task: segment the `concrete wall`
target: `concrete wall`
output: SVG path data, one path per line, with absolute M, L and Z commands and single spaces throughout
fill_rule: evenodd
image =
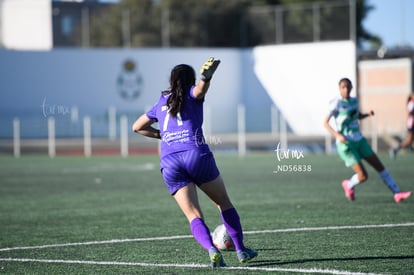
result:
M 52 25 L 52 0 L 0 0 L 0 45 L 5 48 L 19 50 L 47 50 L 53 48 Z
M 339 95 L 337 84 L 340 78 L 347 77 L 351 79 L 356 87 L 356 70 L 355 47 L 354 43 L 350 41 L 341 41 L 339 42 L 309 43 L 275 46 L 267 46 L 257 47 L 253 49 L 255 64 L 255 72 L 267 92 L 286 119 L 293 132 L 300 135 L 323 135 L 327 133 L 323 126 L 323 119 L 328 113 L 329 100 Z
M 359 73 L 359 91 L 361 110 L 366 113 L 370 110 L 374 110 L 376 115 L 374 120 L 367 120 L 362 122 L 362 127 L 365 133 L 370 134 L 374 131 L 381 135 L 396 135 L 405 133 L 406 130 L 405 123 L 407 115 L 406 107 L 407 97 L 412 91 L 412 79 L 413 75 L 412 68 L 413 65 L 411 60 L 406 57 L 401 59 L 378 60 L 372 61 L 362 61 L 358 63 Z
M 169 87 L 168 83 L 170 71 L 175 65 L 183 63 L 192 65 L 198 74 L 200 67 L 209 56 L 219 57 L 222 61 L 215 75 L 206 99 L 206 106 L 210 111 L 207 120 L 212 120 L 210 132 L 235 132 L 237 128 L 237 106 L 241 103 L 245 104 L 249 117 L 265 123 L 251 123 L 246 130 L 255 131 L 270 131 L 270 111 L 271 101 L 253 72 L 251 51 L 234 49 L 121 49 L 105 50 L 63 49 L 42 52 L 0 51 L 0 118 L 29 117 L 42 121 L 51 116 L 63 119 L 71 116 L 70 112 L 75 106 L 80 118 L 86 115 L 103 120 L 107 119 L 108 107 L 115 107 L 118 114 L 127 114 L 133 119 L 140 115 L 157 101 L 161 92 Z M 2 123 L 0 127 L 0 136 L 5 132 L 10 133 L 11 127 Z M 128 70 L 125 66 L 129 60 L 135 68 Z M 249 100 L 254 93 L 254 100 Z
M 323 135 L 327 133 L 322 126 L 322 120 L 327 111 L 329 99 L 337 95 L 337 80 L 345 75 L 355 81 L 355 46 L 351 41 L 342 42 L 331 42 L 259 47 L 251 49 L 226 49 L 216 48 L 182 49 L 63 49 L 48 51 L 0 51 L 0 138 L 10 137 L 12 129 L 11 122 L 14 117 L 27 118 L 22 124 L 22 136 L 33 136 L 36 131 L 42 133 L 35 136 L 45 136 L 46 119 L 52 115 L 57 120 L 58 136 L 73 135 L 66 129 L 76 127 L 72 131 L 80 135 L 82 131 L 81 125 L 73 125 L 73 121 L 77 122 L 87 115 L 92 117 L 93 135 L 98 123 L 107 128 L 108 112 L 109 107 L 115 107 L 118 115 L 127 114 L 131 121 L 141 114 L 157 101 L 162 90 L 168 89 L 168 80 L 170 71 L 176 64 L 185 63 L 193 66 L 198 71 L 202 63 L 211 55 L 223 60 L 215 75 L 206 99 L 206 113 L 205 124 L 209 133 L 231 133 L 237 131 L 237 105 L 244 104 L 246 108 L 246 128 L 248 132 L 271 132 L 271 106 L 275 104 L 279 111 L 287 120 L 289 128 L 297 135 Z M 95 135 L 106 135 L 105 130 L 101 130 Z

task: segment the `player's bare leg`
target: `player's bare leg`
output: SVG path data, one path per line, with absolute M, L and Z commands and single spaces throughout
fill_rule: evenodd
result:
M 236 210 L 232 204 L 227 192 L 222 178 L 219 175 L 215 180 L 202 184 L 200 187 L 207 195 L 217 206 L 220 209 L 222 221 L 225 226 L 227 231 L 231 237 L 235 246 L 238 258 L 240 263 L 244 263 L 258 256 L 257 252 L 244 246 L 243 237 L 243 232 L 242 227 L 240 222 L 240 218 Z
M 200 188 L 216 205 L 219 209 L 221 213 L 222 212 L 234 207 L 232 204 L 225 187 L 223 180 L 221 176 L 218 176 L 215 180 L 205 183 L 200 186 Z
M 384 166 L 376 154 L 374 154 L 370 156 L 365 158 L 366 161 L 379 173 L 381 173 L 385 168 Z
M 355 173 L 350 179 L 347 179 L 342 182 L 342 187 L 348 200 L 353 201 L 355 200 L 355 193 L 354 189 L 356 185 L 363 182 L 367 180 L 368 176 L 364 166 L 363 166 L 361 162 L 360 162 L 356 164 L 355 164 L 351 167 L 352 169 Z
M 356 164 L 351 167 L 353 171 L 354 171 L 358 178 L 359 183 L 363 183 L 364 182 L 368 179 L 368 175 L 366 170 L 363 164 L 361 162 Z
M 396 183 L 394 179 L 384 166 L 375 153 L 365 159 L 379 174 L 382 180 L 393 193 L 394 195 L 394 200 L 398 203 L 406 199 L 411 196 L 411 192 L 401 192 L 399 187 Z
M 190 224 L 190 228 L 194 237 L 197 241 L 204 249 L 208 251 L 210 259 L 210 263 L 211 267 L 222 267 L 227 265 L 224 262 L 221 254 L 219 250 L 215 248 L 212 240 L 209 228 L 206 225 L 203 218 L 203 214 L 200 207 L 198 199 L 197 191 L 196 187 L 194 183 L 190 183 L 185 186 L 179 189 L 174 195 L 175 200 L 184 214 L 188 220 Z
M 190 183 L 185 186 L 181 188 L 174 194 L 174 198 L 182 211 L 190 223 L 194 218 L 199 218 L 203 219 L 203 214 L 200 207 L 199 203 L 198 198 L 196 187 L 193 183 Z
M 406 137 L 404 141 L 400 142 L 397 147 L 390 149 L 389 153 L 391 158 L 394 159 L 395 159 L 399 151 L 405 148 L 410 148 L 411 144 L 412 145 L 414 137 L 414 133 L 412 132 L 408 132 Z
M 408 132 L 406 138 L 400 145 L 401 149 L 406 148 L 412 145 L 414 137 L 414 133 L 410 132 Z

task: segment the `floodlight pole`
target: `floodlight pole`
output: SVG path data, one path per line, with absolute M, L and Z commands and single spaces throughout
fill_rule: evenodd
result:
M 349 20 L 350 26 L 349 24 L 350 30 L 350 38 L 356 45 L 357 41 L 357 27 L 356 29 L 357 24 L 356 19 L 357 21 L 356 15 L 357 17 L 356 8 L 357 10 L 356 4 L 356 0 L 349 0 Z
M 122 11 L 122 26 L 123 44 L 124 48 L 129 48 L 131 45 L 131 41 L 130 22 L 130 13 L 129 9 Z
M 315 3 L 312 5 L 313 17 L 313 41 L 316 42 L 320 41 L 320 35 L 321 31 L 320 30 L 321 26 L 320 21 L 320 5 L 319 3 Z
M 283 18 L 284 8 L 280 6 L 276 6 L 274 12 L 275 10 L 275 16 L 276 32 L 275 36 L 276 40 L 276 44 L 282 44 L 284 39 L 283 22 Z
M 161 25 L 162 47 L 165 48 L 169 48 L 170 46 L 170 10 L 167 8 L 162 10 Z
M 82 46 L 86 48 L 88 48 L 90 45 L 90 27 L 89 8 L 87 7 L 83 7 L 81 11 L 81 20 L 82 32 L 81 30 L 82 36 Z

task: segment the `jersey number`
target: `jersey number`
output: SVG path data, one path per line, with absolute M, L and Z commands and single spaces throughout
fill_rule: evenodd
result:
M 169 108 L 166 106 L 162 106 L 162 111 L 167 111 L 166 115 L 164 120 L 163 127 L 163 131 L 166 131 L 168 126 L 169 121 L 171 116 L 169 112 L 166 110 Z M 182 126 L 183 124 L 182 119 L 179 111 L 176 118 L 178 126 Z

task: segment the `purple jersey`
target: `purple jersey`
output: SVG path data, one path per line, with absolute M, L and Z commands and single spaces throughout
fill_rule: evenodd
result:
M 167 101 L 170 94 L 162 94 L 158 102 L 146 114 L 148 118 L 157 121 L 159 124 L 161 139 L 161 157 L 176 152 L 190 150 L 202 147 L 208 147 L 204 140 L 202 128 L 203 118 L 203 105 L 204 99 L 198 99 L 193 96 L 193 90 L 195 86 L 194 86 L 185 94 L 183 109 L 174 117 L 169 114 L 167 106 Z

